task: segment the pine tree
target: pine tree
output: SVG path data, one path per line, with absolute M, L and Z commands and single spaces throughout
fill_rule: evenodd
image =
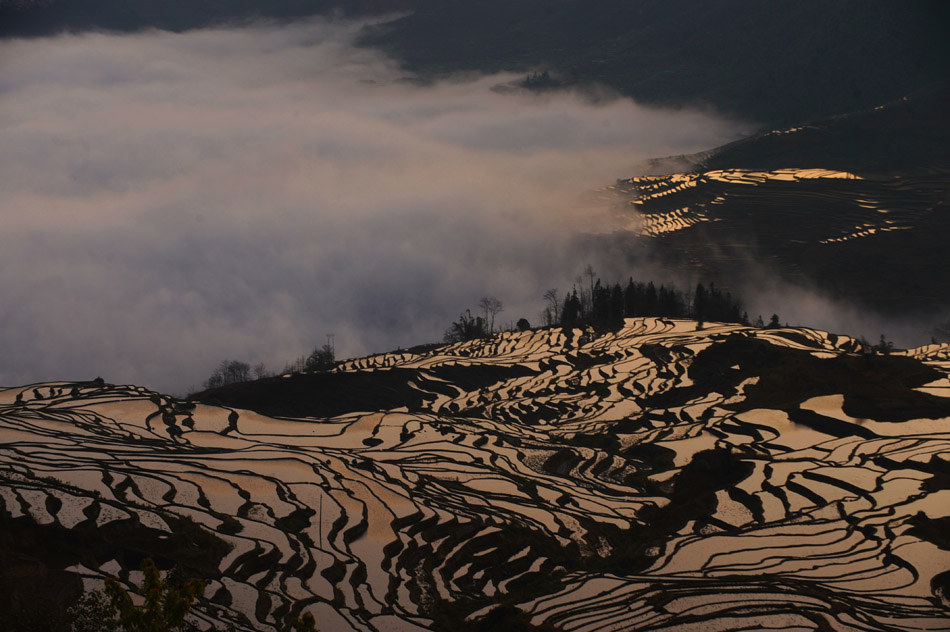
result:
M 566 297 L 563 303 L 563 309 L 561 317 L 561 323 L 563 327 L 574 327 L 581 324 L 581 304 L 576 288 Z
M 702 329 L 706 318 L 707 302 L 707 291 L 702 283 L 698 283 L 696 287 L 693 299 L 693 315 L 697 323 L 697 328 Z

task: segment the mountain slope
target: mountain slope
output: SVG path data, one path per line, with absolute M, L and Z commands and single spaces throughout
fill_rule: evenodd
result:
M 744 281 L 759 282 L 762 268 L 785 279 L 890 315 L 927 315 L 937 322 L 950 307 L 944 288 L 950 285 L 950 269 L 941 253 L 950 233 L 950 125 L 945 114 L 950 104 L 950 89 L 928 91 L 868 110 L 785 129 L 770 130 L 701 155 L 691 171 L 623 180 L 613 188 L 625 202 L 631 229 L 651 237 L 657 253 L 675 267 L 695 267 L 703 278 L 731 279 L 736 287 Z
M 853 339 L 805 329 L 765 330 L 654 319 L 631 319 L 616 333 L 551 330 L 504 334 L 418 353 L 402 352 L 349 361 L 330 373 L 296 374 L 210 391 L 187 403 L 145 390 L 96 382 L 46 384 L 0 390 L 0 472 L 7 569 L 74 573 L 90 582 L 109 573 L 125 580 L 145 554 L 211 580 L 199 618 L 245 629 L 285 629 L 289 615 L 311 608 L 322 630 L 504 629 L 518 621 L 555 630 L 745 628 L 751 625 L 816 630 L 948 629 L 950 547 L 944 532 L 950 447 L 950 346 L 931 346 L 891 357 L 864 353 Z M 70 546 L 36 546 L 43 536 Z
M 384 49 L 418 72 L 433 74 L 467 71 L 529 70 L 548 67 L 564 84 L 598 82 L 643 102 L 659 104 L 708 104 L 725 112 L 768 125 L 785 125 L 873 106 L 946 79 L 948 52 L 944 30 L 949 16 L 946 3 L 841 0 L 773 1 L 728 0 L 712 3 L 695 0 L 603 0 L 593 3 L 576 0 L 488 0 L 469 2 L 456 0 L 434 4 L 367 33 L 366 42 Z
M 313 15 L 387 16 L 387 22 L 367 29 L 362 42 L 390 53 L 414 73 L 429 77 L 460 72 L 531 71 L 548 68 L 559 85 L 602 84 L 642 102 L 665 105 L 709 105 L 723 112 L 766 125 L 786 125 L 873 106 L 946 80 L 950 55 L 944 29 L 950 14 L 946 2 L 923 0 L 911 3 L 892 0 L 774 0 L 768 4 L 751 0 L 722 0 L 713 4 L 699 0 L 480 0 L 269 0 L 41 0 L 0 0 L 0 37 L 46 36 L 63 31 L 166 29 L 176 31 L 263 19 L 294 20 Z
M 417 4 L 417 0 L 347 0 L 343 2 L 323 0 L 271 0 L 265 3 L 258 0 L 204 0 L 197 2 L 185 0 L 0 0 L 0 37 L 26 37 L 47 36 L 62 32 L 77 32 L 103 30 L 126 32 L 153 28 L 174 31 L 181 31 L 225 24 L 243 24 L 256 20 L 294 20 L 316 15 L 334 15 L 341 13 L 348 17 L 403 11 Z

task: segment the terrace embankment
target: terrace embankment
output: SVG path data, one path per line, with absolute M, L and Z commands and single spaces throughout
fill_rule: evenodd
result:
M 758 329 L 734 325 L 645 318 L 608 333 L 555 329 L 502 333 L 487 339 L 347 361 L 330 372 L 289 375 L 202 393 L 188 403 L 140 388 L 92 382 L 43 384 L 0 390 L 0 496 L 4 521 L 6 573 L 42 567 L 68 593 L 112 574 L 129 583 L 142 555 L 209 579 L 208 598 L 195 611 L 202 622 L 249 630 L 285 629 L 290 617 L 308 608 L 326 630 L 537 628 L 563 630 L 747 629 L 751 626 L 821 630 L 947 629 L 946 479 L 950 460 L 950 347 L 935 345 L 888 356 L 866 353 L 854 339 L 809 329 Z M 41 547 L 45 538 L 63 546 Z

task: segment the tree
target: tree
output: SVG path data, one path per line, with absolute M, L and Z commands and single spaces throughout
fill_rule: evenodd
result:
M 480 316 L 476 317 L 471 314 L 470 309 L 461 314 L 456 322 L 452 323 L 444 335 L 444 340 L 449 343 L 466 341 L 484 337 L 486 335 L 485 322 Z
M 317 632 L 315 625 L 315 617 L 309 612 L 305 612 L 302 616 L 294 620 L 293 627 L 294 632 Z
M 548 307 L 545 314 L 548 314 L 548 320 L 547 325 L 550 326 L 556 325 L 561 311 L 558 297 L 558 293 L 556 289 L 553 288 L 548 290 L 544 293 L 543 297 L 548 303 Z
M 501 301 L 495 297 L 491 296 L 485 296 L 480 299 L 478 305 L 485 315 L 485 321 L 488 325 L 488 333 L 494 333 L 494 326 L 495 316 L 503 310 L 503 305 Z
M 209 389 L 216 388 L 230 384 L 249 381 L 251 378 L 251 366 L 245 362 L 234 360 L 224 360 L 204 383 L 204 388 Z
M 659 316 L 658 307 L 658 295 L 655 285 L 652 281 L 647 284 L 643 304 L 643 315 L 648 316 Z
M 581 318 L 582 306 L 575 287 L 572 293 L 565 298 L 563 302 L 562 311 L 560 322 L 563 327 L 574 327 L 581 324 Z
M 587 295 L 588 299 L 585 306 L 584 304 L 586 302 L 582 300 L 582 312 L 589 318 L 593 311 L 594 288 L 596 273 L 589 263 L 585 268 L 584 275 L 588 277 L 590 288 L 590 293 Z M 582 293 L 582 298 L 583 300 L 583 291 Z
M 128 591 L 114 578 L 106 578 L 105 594 L 100 591 L 92 591 L 81 596 L 67 611 L 71 621 L 70 632 L 197 632 L 200 628 L 186 619 L 194 603 L 205 592 L 205 582 L 198 579 L 191 579 L 181 583 L 170 580 L 171 573 L 164 580 L 152 559 L 146 558 L 140 567 L 144 577 L 142 585 L 134 590 L 143 600 L 142 605 L 136 605 Z M 296 617 L 290 621 L 293 632 L 318 632 L 313 614 L 305 611 L 301 617 Z
M 610 289 L 610 298 L 609 321 L 611 327 L 622 327 L 624 323 L 624 297 L 623 290 L 618 282 Z
M 879 340 L 878 344 L 873 347 L 874 350 L 880 353 L 885 355 L 889 354 L 893 351 L 894 345 L 892 341 L 887 340 L 884 334 L 882 333 Z
M 624 297 L 624 315 L 627 317 L 633 317 L 641 315 L 638 311 L 638 304 L 642 298 L 643 292 L 642 284 L 638 284 L 634 282 L 632 277 L 630 277 L 627 285 L 624 290 L 623 299 Z
M 333 367 L 335 363 L 335 352 L 331 344 L 328 342 L 321 347 L 315 348 L 305 361 L 304 366 L 304 370 L 312 371 L 319 370 L 325 370 Z
M 779 317 L 777 314 L 773 314 L 771 317 L 769 322 L 766 328 L 769 329 L 776 329 L 781 327 Z
M 640 317 L 645 316 L 675 318 L 694 317 L 699 321 L 699 328 L 709 321 L 748 323 L 748 315 L 743 313 L 742 302 L 729 292 L 721 290 L 713 284 L 706 286 L 698 284 L 695 293 L 685 294 L 672 285 L 636 282 L 630 277 L 624 289 L 617 283 L 608 286 L 599 279 L 592 281 L 590 292 L 584 287 L 586 281 L 580 276 L 572 291 L 565 296 L 560 308 L 561 326 L 574 327 L 588 325 L 598 328 L 622 328 L 624 317 Z M 553 316 L 549 305 L 542 314 L 545 322 L 551 322 Z M 588 265 L 584 274 L 590 276 L 594 270 Z M 556 296 L 552 290 L 544 298 Z
M 70 632 L 116 632 L 118 628 L 117 614 L 111 603 L 110 599 L 101 591 L 90 591 L 82 595 L 73 605 L 68 608 L 67 613 L 70 623 Z
M 697 329 L 702 329 L 706 318 L 707 302 L 707 291 L 702 283 L 698 283 L 696 287 L 693 299 L 693 315 L 697 322 Z
M 610 299 L 610 291 L 606 288 L 602 286 L 600 279 L 596 280 L 592 293 L 591 306 L 591 313 L 588 322 L 598 327 L 606 327 L 609 323 Z
M 124 632 L 175 632 L 188 629 L 185 619 L 194 601 L 205 592 L 205 584 L 202 580 L 192 579 L 179 586 L 171 585 L 162 579 L 157 567 L 149 557 L 142 561 L 141 570 L 144 576 L 143 584 L 135 591 L 144 598 L 144 603 L 139 606 L 135 605 L 128 591 L 114 578 L 107 578 L 106 583 L 106 594 L 113 610 L 117 616 L 119 625 Z
M 526 318 L 522 318 L 518 320 L 516 325 L 519 331 L 523 332 L 528 330 L 532 327 L 529 322 Z

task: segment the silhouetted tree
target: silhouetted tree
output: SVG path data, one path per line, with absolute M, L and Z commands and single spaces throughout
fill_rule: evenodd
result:
M 778 314 L 773 314 L 771 317 L 769 322 L 766 328 L 769 329 L 773 329 L 780 328 L 781 326 Z
M 485 320 L 479 316 L 477 317 L 471 314 L 470 310 L 466 310 L 464 313 L 460 314 L 459 319 L 450 325 L 449 329 L 445 332 L 444 337 L 445 342 L 459 342 L 484 337 L 487 335 Z
M 659 316 L 658 307 L 658 296 L 656 288 L 652 281 L 647 285 L 643 301 L 643 315 L 648 316 Z
M 590 263 L 585 268 L 583 274 L 588 277 L 589 285 L 589 293 L 586 293 L 586 301 L 583 290 L 581 297 L 581 314 L 583 318 L 591 318 L 593 310 L 594 287 L 596 274 Z
M 688 311 L 686 307 L 686 302 L 681 292 L 672 287 L 667 287 L 662 284 L 657 292 L 656 306 L 653 315 L 657 316 L 674 317 L 684 317 L 688 316 Z
M 527 75 L 526 76 L 523 83 L 524 87 L 531 90 L 538 90 L 555 87 L 561 84 L 557 81 L 551 78 L 549 71 L 545 71 L 539 72 L 534 72 Z
M 873 347 L 875 351 L 886 355 L 893 351 L 894 346 L 893 342 L 887 340 L 884 334 L 882 333 L 879 340 L 878 344 Z
M 562 313 L 560 321 L 563 327 L 574 327 L 581 324 L 581 304 L 576 288 L 566 297 L 563 303 Z
M 597 327 L 605 327 L 609 325 L 610 299 L 610 292 L 601 283 L 600 279 L 597 279 L 593 287 L 592 294 L 592 311 L 587 321 Z
M 624 315 L 627 317 L 634 317 L 640 315 L 638 311 L 638 298 L 643 294 L 642 284 L 636 284 L 631 277 L 628 281 L 628 283 L 624 290 Z
M 693 299 L 693 315 L 697 323 L 697 328 L 702 329 L 706 317 L 707 301 L 707 291 L 702 283 L 698 283 L 696 287 Z
M 671 285 L 635 282 L 631 276 L 623 289 L 618 282 L 611 287 L 598 278 L 592 283 L 589 298 L 585 296 L 585 290 L 579 290 L 576 285 L 563 302 L 561 312 L 562 325 L 572 327 L 587 325 L 604 329 L 621 328 L 624 317 L 641 317 L 645 316 L 679 318 L 694 317 L 702 324 L 710 320 L 726 322 L 747 323 L 748 317 L 743 311 L 741 302 L 711 283 L 708 288 L 701 283 L 697 285 L 695 294 L 687 295 Z M 549 322 L 550 314 L 549 309 L 544 312 L 545 322 Z M 594 271 L 588 266 L 584 273 L 588 276 Z M 569 305 L 574 297 L 578 297 L 576 303 Z M 581 276 L 577 283 L 586 283 Z
M 561 309 L 557 290 L 552 288 L 548 290 L 544 293 L 543 297 L 548 303 L 545 313 L 549 315 L 546 324 L 550 326 L 556 325 L 560 315 Z
M 225 360 L 219 365 L 208 379 L 204 383 L 204 389 L 218 388 L 225 385 L 249 381 L 251 378 L 251 368 L 248 363 L 235 360 Z
M 610 298 L 609 321 L 608 325 L 612 327 L 622 327 L 624 320 L 624 297 L 623 290 L 618 282 L 610 289 Z
M 335 363 L 335 352 L 330 342 L 328 342 L 321 347 L 315 348 L 307 358 L 304 365 L 304 370 L 312 371 L 319 370 L 325 370 L 333 367 Z
M 518 320 L 516 325 L 519 331 L 525 331 L 530 330 L 531 326 L 529 322 L 526 318 L 522 318 Z
M 494 333 L 494 326 L 495 316 L 503 310 L 503 305 L 501 301 L 495 297 L 491 296 L 487 296 L 480 299 L 478 305 L 485 315 L 485 321 L 488 325 L 488 333 Z

